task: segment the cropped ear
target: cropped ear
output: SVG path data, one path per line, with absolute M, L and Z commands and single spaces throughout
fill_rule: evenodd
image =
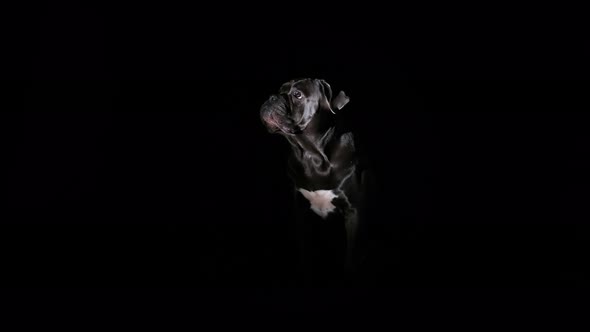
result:
M 336 114 L 334 110 L 340 110 L 348 103 L 350 99 L 349 99 L 342 90 L 333 100 L 332 97 L 332 90 L 329 84 L 324 80 L 320 80 L 320 85 L 322 90 L 323 96 L 323 100 L 321 101 L 324 107 L 334 114 Z
M 333 99 L 331 103 L 332 107 L 338 110 L 342 109 L 345 105 L 349 103 L 350 99 L 344 92 L 345 91 L 340 91 L 338 95 Z

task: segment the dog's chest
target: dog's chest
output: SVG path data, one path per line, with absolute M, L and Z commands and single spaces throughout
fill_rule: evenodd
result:
M 321 217 L 325 219 L 331 213 L 337 208 L 333 203 L 333 200 L 339 197 L 331 190 L 322 190 L 310 191 L 301 188 L 297 190 L 309 201 L 311 210 Z

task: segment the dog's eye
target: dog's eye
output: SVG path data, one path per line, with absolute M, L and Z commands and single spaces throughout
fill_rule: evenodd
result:
M 300 99 L 304 96 L 303 95 L 300 91 L 294 91 L 292 94 L 295 98 Z

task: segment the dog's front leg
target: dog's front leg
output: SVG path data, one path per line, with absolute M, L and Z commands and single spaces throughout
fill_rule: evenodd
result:
M 355 272 L 356 266 L 356 251 L 359 222 L 358 213 L 356 209 L 352 209 L 352 210 L 348 212 L 345 218 L 346 244 L 346 252 L 345 263 L 346 271 L 349 273 Z
M 295 232 L 297 248 L 297 272 L 297 281 L 303 283 L 303 285 L 311 285 L 313 277 L 313 252 L 311 240 L 311 233 L 312 231 L 308 216 L 308 207 L 304 204 L 308 203 L 303 197 L 299 191 L 295 190 L 293 199 L 294 205 L 294 214 Z

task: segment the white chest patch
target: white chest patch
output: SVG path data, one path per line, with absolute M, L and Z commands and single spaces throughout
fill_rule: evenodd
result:
M 338 196 L 333 193 L 332 190 L 326 190 L 308 191 L 304 189 L 298 189 L 309 202 L 310 202 L 312 210 L 321 217 L 325 219 L 336 207 L 332 204 L 332 200 Z

